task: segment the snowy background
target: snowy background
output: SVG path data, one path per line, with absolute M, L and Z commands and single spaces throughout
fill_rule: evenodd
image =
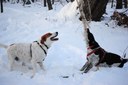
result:
M 69 3 L 64 5 L 63 7 L 60 3 L 56 3 L 53 7 L 54 9 L 50 11 L 49 11 L 44 7 L 38 3 L 35 3 L 29 6 L 23 7 L 22 4 L 16 4 L 4 3 L 4 13 L 0 14 L 0 43 L 5 43 L 3 44 L 9 45 L 13 43 L 23 42 L 24 43 L 31 43 L 36 40 L 37 40 L 44 34 L 48 32 L 59 32 L 59 41 L 55 42 L 51 47 L 48 52 L 47 58 L 45 59 L 44 64 L 46 71 L 43 71 L 39 69 L 38 70 L 34 78 L 30 79 L 31 71 L 31 70 L 23 73 L 20 68 L 14 71 L 9 72 L 8 65 L 8 59 L 7 54 L 5 49 L 1 48 L 0 49 L 0 85 L 128 85 L 128 63 L 125 64 L 123 68 L 115 68 L 117 67 L 109 68 L 101 68 L 97 71 L 96 72 L 92 71 L 86 74 L 81 74 L 80 69 L 86 61 L 86 54 L 87 52 L 83 34 L 83 23 L 78 20 L 79 16 L 78 14 L 78 10 L 76 10 L 76 6 L 77 6 L 76 2 L 72 2 L 74 3 Z M 120 27 L 115 25 L 114 23 L 110 23 L 110 27 L 108 27 L 104 24 L 109 21 L 110 17 L 115 9 L 111 9 L 109 4 L 108 3 L 107 10 L 108 15 L 104 15 L 104 20 L 100 22 L 91 22 L 90 25 L 90 29 L 91 31 L 94 35 L 98 43 L 107 51 L 115 53 L 121 56 L 122 56 L 124 51 L 128 45 L 128 28 L 124 28 L 123 26 Z M 128 50 L 126 50 L 127 57 L 128 59 Z M 68 76 L 68 78 L 62 78 L 66 76 Z

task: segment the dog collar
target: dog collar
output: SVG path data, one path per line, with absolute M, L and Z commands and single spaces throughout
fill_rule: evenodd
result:
M 96 52 L 100 47 L 97 48 L 93 50 L 87 54 L 87 57 Z M 90 47 L 89 49 L 91 49 Z
M 103 53 L 102 57 L 101 58 L 98 63 L 95 64 L 95 66 L 98 66 L 103 60 L 106 54 L 105 50 L 100 47 L 97 48 L 88 53 L 87 56 L 88 57 L 92 54 L 96 52 L 97 50 L 101 50 Z
M 47 55 L 47 53 L 45 49 L 40 45 L 38 41 L 33 41 L 35 42 L 39 45 L 42 50 L 44 51 L 45 55 Z M 47 48 L 47 47 L 46 46 L 46 48 Z
M 44 43 L 43 43 L 46 48 L 49 49 L 49 47 Z
M 30 55 L 32 59 L 32 44 L 30 44 Z

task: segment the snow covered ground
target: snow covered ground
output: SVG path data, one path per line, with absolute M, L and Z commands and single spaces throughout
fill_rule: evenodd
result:
M 46 60 L 44 61 L 44 65 L 46 70 L 45 72 L 39 69 L 34 78 L 30 79 L 31 71 L 28 71 L 22 74 L 21 69 L 14 71 L 9 72 L 8 65 L 8 58 L 6 53 L 6 49 L 0 48 L 0 85 L 128 85 L 128 64 L 127 62 L 123 68 L 99 68 L 101 69 L 95 72 L 93 70 L 86 74 L 82 74 L 79 70 L 83 65 L 86 61 L 86 47 L 83 35 L 83 27 L 82 23 L 78 20 L 79 16 L 78 15 L 78 10 L 76 10 L 76 4 L 75 2 L 73 3 L 69 3 L 63 7 L 63 6 L 58 3 L 54 6 L 54 10 L 50 11 L 49 11 L 45 8 L 37 3 L 35 4 L 30 5 L 30 7 L 24 7 L 20 4 L 10 4 L 8 3 L 4 4 L 4 13 L 0 14 L 0 43 L 3 43 L 9 45 L 13 43 L 23 42 L 28 43 L 30 43 L 34 41 L 39 39 L 42 35 L 48 32 L 55 32 L 55 31 L 59 32 L 59 41 L 55 42 L 49 50 L 48 53 Z M 105 19 L 101 22 L 91 22 L 90 25 L 90 29 L 91 31 L 94 35 L 99 44 L 107 51 L 109 51 L 118 54 L 122 56 L 124 51 L 128 45 L 128 29 L 126 28 L 116 26 L 112 23 L 110 27 L 108 27 L 104 24 L 109 21 L 109 17 L 112 13 L 115 10 L 110 8 L 110 5 L 108 5 L 107 10 L 108 15 L 105 15 Z M 127 55 L 127 59 L 128 57 L 128 50 L 126 51 Z M 64 78 L 62 77 L 67 77 L 65 76 L 69 76 L 68 78 Z

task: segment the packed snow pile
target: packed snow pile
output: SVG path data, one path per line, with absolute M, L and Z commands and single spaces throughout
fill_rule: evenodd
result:
M 73 20 L 79 16 L 79 10 L 77 9 L 78 5 L 77 7 L 77 2 L 75 1 L 73 2 L 71 4 L 71 2 L 64 6 L 57 14 L 58 17 L 65 20 Z M 78 20 L 78 19 L 77 18 L 77 20 Z
M 31 43 L 36 40 L 37 40 L 44 34 L 48 32 L 59 32 L 59 41 L 55 42 L 48 51 L 48 54 L 44 62 L 44 66 L 46 70 L 47 71 L 43 71 L 39 68 L 34 78 L 30 78 L 32 72 L 33 71 L 29 70 L 25 72 L 19 71 L 23 69 L 17 68 L 20 70 L 10 71 L 9 72 L 8 63 L 8 57 L 6 51 L 6 49 L 0 48 L 0 85 L 128 85 L 128 63 L 125 64 L 123 68 L 115 68 L 117 67 L 109 68 L 101 68 L 97 71 L 90 71 L 89 73 L 83 74 L 79 71 L 86 61 L 86 57 L 87 51 L 83 34 L 83 27 L 82 23 L 78 20 L 78 15 L 77 17 L 78 10 L 76 10 L 77 2 L 72 2 L 74 3 L 69 3 L 63 7 L 59 5 L 56 5 L 56 10 L 48 11 L 43 7 L 36 4 L 31 5 L 31 7 L 23 7 L 22 5 L 18 4 L 13 4 L 5 3 L 4 6 L 4 13 L 0 14 L 0 43 L 2 43 L 8 45 L 21 42 L 22 43 Z M 91 31 L 94 35 L 97 41 L 106 51 L 115 53 L 121 56 L 122 56 L 124 51 L 128 45 L 128 29 L 126 28 L 121 27 L 117 26 L 115 28 L 109 27 L 108 28 L 105 24 L 107 21 L 108 23 L 109 15 L 106 15 L 104 20 L 101 22 L 91 22 L 90 25 L 90 29 Z M 108 14 L 112 14 L 112 10 L 114 9 L 111 9 L 109 4 L 108 3 L 107 12 Z M 126 50 L 126 54 L 127 54 L 126 58 L 128 58 L 128 50 Z M 66 20 L 64 20 L 64 17 L 66 17 Z

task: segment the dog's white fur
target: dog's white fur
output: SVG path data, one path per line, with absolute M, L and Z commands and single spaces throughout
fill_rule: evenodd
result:
M 99 57 L 93 53 L 92 54 L 88 56 L 88 63 L 91 63 L 93 66 L 92 70 L 95 71 L 96 71 L 100 68 L 97 66 L 98 67 L 94 66 L 98 63 L 99 60 Z M 87 49 L 87 53 L 89 53 L 93 50 L 92 49 Z M 89 46 L 87 47 L 89 48 Z
M 32 42 L 34 43 L 19 43 L 13 44 L 9 46 L 8 46 L 1 44 L 0 43 L 0 47 L 3 47 L 7 49 L 7 52 L 9 60 L 10 70 L 13 70 L 14 63 L 16 56 L 20 62 L 27 63 L 31 63 L 33 69 L 33 73 L 32 78 L 35 74 L 36 70 L 36 64 L 38 63 L 40 65 L 41 69 L 45 70 L 44 69 L 43 64 L 43 60 L 45 59 L 46 55 L 39 45 L 38 46 L 37 42 Z M 56 31 L 55 33 L 50 33 L 53 35 L 49 36 L 46 36 L 46 41 L 44 42 L 49 48 L 54 41 L 50 38 L 56 35 Z M 46 52 L 46 54 L 48 50 L 45 45 L 41 43 L 41 40 L 38 41 L 39 43 L 43 48 Z M 30 46 L 31 44 L 32 56 L 31 58 L 30 50 Z

